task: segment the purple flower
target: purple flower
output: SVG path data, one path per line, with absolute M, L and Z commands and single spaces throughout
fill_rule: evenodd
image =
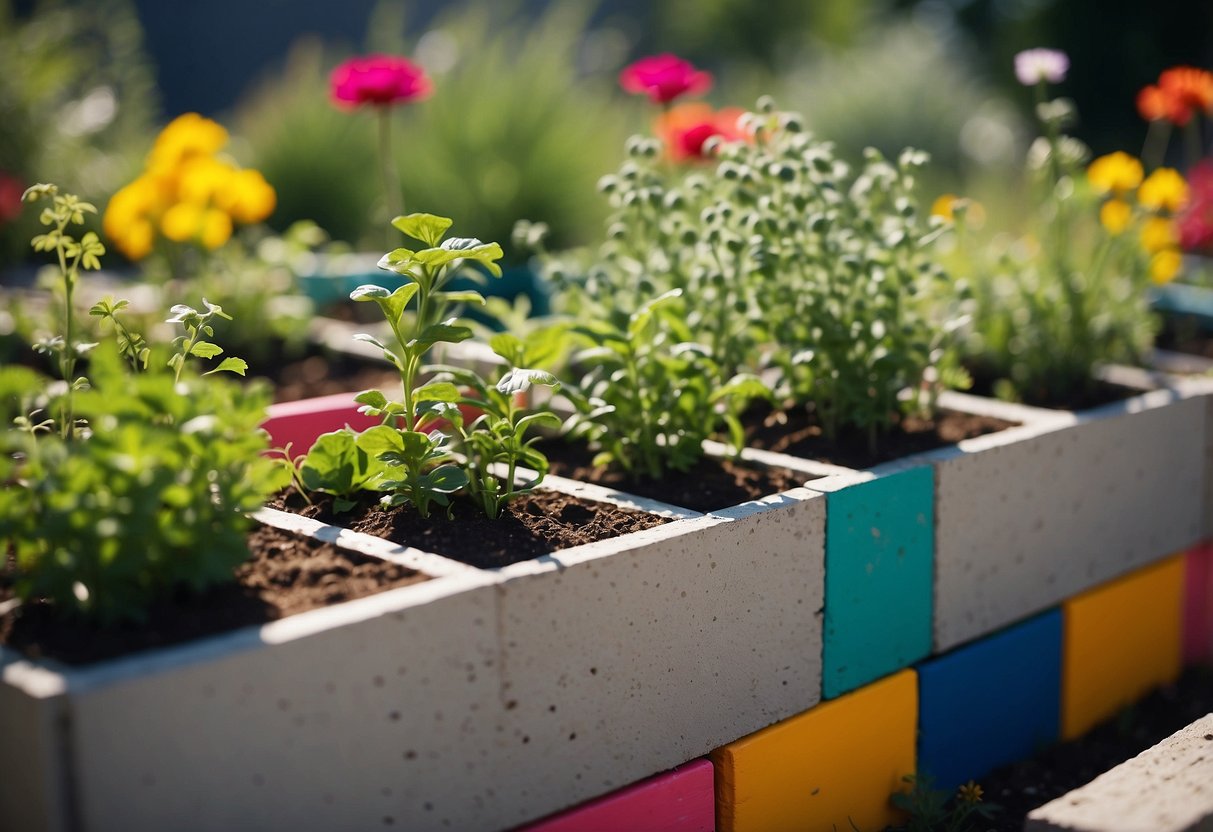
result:
M 1020 83 L 1026 86 L 1034 86 L 1043 81 L 1053 84 L 1059 83 L 1064 80 L 1069 67 L 1069 58 L 1063 51 L 1043 48 L 1036 48 L 1019 52 L 1014 58 L 1015 72 Z

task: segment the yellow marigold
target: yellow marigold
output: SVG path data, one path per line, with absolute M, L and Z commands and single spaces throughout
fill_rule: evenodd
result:
M 147 166 L 150 171 L 171 171 L 189 157 L 212 155 L 225 146 L 228 140 L 228 133 L 221 125 L 196 113 L 186 113 L 171 121 L 159 134 L 148 157 Z
M 119 251 L 132 260 L 138 260 L 150 253 L 154 239 L 153 220 L 161 211 L 165 201 L 164 184 L 153 176 L 144 175 L 129 183 L 111 197 L 102 219 L 103 232 Z
M 1110 199 L 1102 205 L 1100 211 L 1100 222 L 1108 232 L 1114 235 L 1122 233 L 1128 225 L 1132 216 L 1131 206 L 1125 201 L 1118 199 Z
M 231 186 L 231 182 L 238 170 L 230 163 L 208 156 L 198 156 L 187 160 L 181 165 L 177 188 L 177 195 L 180 200 L 204 206 L 220 201 L 221 197 Z
M 1178 239 L 1174 225 L 1174 221 L 1168 218 L 1160 217 L 1151 217 L 1143 225 L 1141 233 L 1141 240 L 1143 248 L 1150 253 L 1156 253 L 1165 249 L 1178 247 Z
M 191 202 L 179 202 L 168 209 L 161 218 L 160 225 L 161 232 L 166 238 L 175 242 L 189 242 L 195 240 L 201 232 L 204 209 L 200 206 Z
M 1151 280 L 1157 284 L 1164 284 L 1170 282 L 1178 273 L 1182 265 L 1182 256 L 1179 251 L 1173 248 L 1169 248 L 1156 253 L 1151 257 L 1149 266 Z
M 970 226 L 979 227 L 985 223 L 985 210 L 981 204 L 968 198 L 960 197 L 953 194 L 943 194 L 936 199 L 932 205 L 931 214 L 949 221 L 955 221 L 958 214 L 963 214 L 965 220 Z
M 198 240 L 207 250 L 213 250 L 223 245 L 231 237 L 233 229 L 232 221 L 228 214 L 221 210 L 215 209 L 208 209 L 202 217 L 202 225 Z
M 1147 208 L 1173 213 L 1178 211 L 1187 200 L 1188 190 L 1186 180 L 1173 168 L 1159 168 L 1149 175 L 1142 184 L 1138 192 L 1138 201 Z
M 268 217 L 276 206 L 276 192 L 258 171 L 251 169 L 245 169 L 236 172 L 231 176 L 224 191 L 217 196 L 217 206 L 228 212 L 234 221 L 244 224 L 260 222 Z
M 1087 169 L 1088 179 L 1093 189 L 1100 193 L 1111 193 L 1118 196 L 1134 190 L 1141 184 L 1143 177 L 1143 170 L 1140 160 L 1120 150 L 1095 159 Z

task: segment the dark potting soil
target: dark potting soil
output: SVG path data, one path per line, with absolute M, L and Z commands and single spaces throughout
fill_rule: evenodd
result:
M 1163 326 L 1156 339 L 1156 346 L 1160 349 L 1213 359 L 1213 336 L 1196 318 L 1181 316 L 1168 315 L 1163 317 Z
M 261 624 L 304 611 L 428 580 L 427 576 L 399 565 L 345 550 L 330 544 L 260 525 L 249 536 L 250 559 L 236 569 L 234 582 L 194 594 L 183 592 L 157 600 L 143 623 L 125 623 L 104 628 L 78 621 L 65 621 L 57 618 L 47 603 L 28 603 L 0 617 L 0 642 L 34 657 L 49 657 L 71 664 L 85 664 L 156 647 L 161 647 L 245 626 Z M 0 574 L 0 601 L 9 597 Z
M 1143 390 L 1097 380 L 1083 387 L 1074 387 L 1060 394 L 1043 391 L 1027 391 L 1022 398 L 1024 404 L 1040 408 L 1075 411 L 1088 409 L 1124 400 L 1141 394 Z M 972 369 L 973 385 L 969 392 L 975 395 L 995 398 L 995 378 Z
M 293 401 L 346 392 L 358 392 L 369 389 L 380 389 L 390 398 L 398 397 L 401 384 L 399 373 L 392 366 L 352 356 L 329 353 L 325 354 L 312 354 L 283 364 L 263 367 L 251 366 L 248 375 L 268 378 L 274 386 L 274 402 Z
M 752 408 L 743 418 L 747 433 L 747 442 L 753 447 L 853 468 L 862 469 L 915 453 L 931 450 L 974 437 L 1003 430 L 1018 424 L 993 417 L 943 410 L 932 420 L 906 416 L 888 433 L 878 437 L 875 452 L 871 449 L 867 434 L 857 431 L 843 431 L 833 440 L 825 437 L 819 423 L 807 409 L 780 411 L 764 408 Z
M 1049 746 L 1031 758 L 1002 767 L 977 781 L 983 790 L 985 801 L 1002 807 L 992 819 L 972 821 L 967 829 L 981 832 L 1022 832 L 1026 815 L 1034 809 L 1087 783 L 1106 771 L 1146 750 L 1197 719 L 1213 711 L 1213 666 L 1189 667 L 1175 684 L 1162 687 L 1078 739 Z
M 668 522 L 668 518 L 542 489 L 508 502 L 498 519 L 489 519 L 472 503 L 456 502 L 450 519 L 441 506 L 433 506 L 430 518 L 422 518 L 412 506 L 380 507 L 377 493 L 366 492 L 351 511 L 334 513 L 331 497 L 315 494 L 311 505 L 306 504 L 295 491 L 282 494 L 268 505 L 356 531 L 383 537 L 397 543 L 440 554 L 480 568 L 497 568 L 559 550 L 657 526 Z
M 536 446 L 548 457 L 552 474 L 595 484 L 700 512 L 716 511 L 803 485 L 813 476 L 781 468 L 767 468 L 704 457 L 686 472 L 669 471 L 659 479 L 630 476 L 620 470 L 593 466 L 592 461 L 594 454 L 584 444 L 552 438 L 540 441 Z

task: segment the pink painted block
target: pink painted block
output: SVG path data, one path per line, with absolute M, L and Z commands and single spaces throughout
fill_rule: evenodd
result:
M 356 430 L 362 430 L 378 424 L 380 420 L 358 413 L 358 405 L 354 400 L 356 393 L 350 392 L 292 402 L 281 403 L 270 406 L 267 420 L 261 424 L 270 434 L 272 447 L 285 448 L 288 442 L 292 444 L 291 455 L 304 454 L 319 435 L 339 429 L 348 424 Z
M 679 768 L 653 777 L 527 827 L 518 832 L 615 832 L 622 829 L 631 832 L 713 832 L 715 820 L 714 771 L 710 760 L 696 760 Z
M 1213 542 L 1207 542 L 1188 551 L 1185 560 L 1185 573 L 1183 635 L 1183 657 L 1186 664 L 1213 663 Z

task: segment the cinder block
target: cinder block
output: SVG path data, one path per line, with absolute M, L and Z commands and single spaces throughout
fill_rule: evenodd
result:
M 1091 782 L 1031 812 L 1025 825 L 1026 832 L 1200 832 L 1213 828 L 1213 716 L 1209 714 L 1144 752 L 1101 775 Z
M 890 805 L 889 796 L 906 788 L 901 778 L 915 771 L 915 738 L 917 711 L 917 682 L 914 670 L 904 670 L 762 731 L 722 747 L 712 754 L 717 774 L 717 832 L 786 832 L 790 830 L 877 830 L 903 819 Z
M 1181 666 L 1181 635 L 1184 557 L 1175 556 L 1078 596 L 1063 604 L 1064 624 L 1061 725 L 1063 739 L 1075 738 L 1153 688 L 1176 680 Z
M 519 832 L 592 832 L 596 830 L 628 830 L 632 832 L 713 832 L 715 817 L 714 777 L 712 763 L 701 759 L 600 798 L 551 818 L 526 827 Z
M 11 650 L 0 647 L 0 714 L 3 718 L 4 740 L 0 744 L 0 829 L 29 830 L 36 832 L 66 832 L 75 828 L 70 810 L 70 779 L 60 750 L 66 739 L 67 711 L 63 684 L 55 674 L 44 671 L 18 656 Z
M 1213 663 L 1213 544 L 1207 542 L 1187 552 L 1185 559 L 1183 657 L 1186 664 Z
M 704 517 L 679 522 L 503 568 L 497 586 L 503 662 L 499 672 L 505 722 L 494 757 L 504 769 L 524 772 L 509 798 L 497 800 L 503 826 L 528 821 L 659 772 L 812 707 L 820 700 L 821 614 L 824 559 L 825 500 L 817 493 L 797 489 Z
M 337 394 L 295 402 L 280 403 L 271 406 L 262 427 L 270 434 L 272 447 L 285 448 L 289 442 L 292 446 L 292 455 L 298 455 L 306 452 L 320 434 L 337 430 L 348 424 L 356 430 L 362 430 L 378 424 L 381 420 L 358 413 L 358 405 L 354 400 L 356 392 Z
M 925 658 L 931 650 L 934 531 L 934 484 L 932 467 L 921 466 L 856 483 L 841 476 L 807 484 L 810 489 L 828 490 L 826 533 L 826 565 L 823 670 L 823 697 L 833 698 Z
M 937 787 L 950 790 L 971 779 L 977 780 L 998 766 L 1031 756 L 1040 746 L 1058 739 L 1061 673 L 1062 615 L 1057 609 L 918 665 L 919 719 L 918 772 L 929 774 Z
M 959 443 L 962 453 L 937 465 L 935 649 L 940 652 L 1048 608 L 1082 591 L 1191 546 L 1208 536 L 1205 486 L 1208 475 L 1204 453 L 1209 397 L 1170 390 L 1160 390 L 1078 415 L 1059 414 L 1055 425 L 1032 425 Z

